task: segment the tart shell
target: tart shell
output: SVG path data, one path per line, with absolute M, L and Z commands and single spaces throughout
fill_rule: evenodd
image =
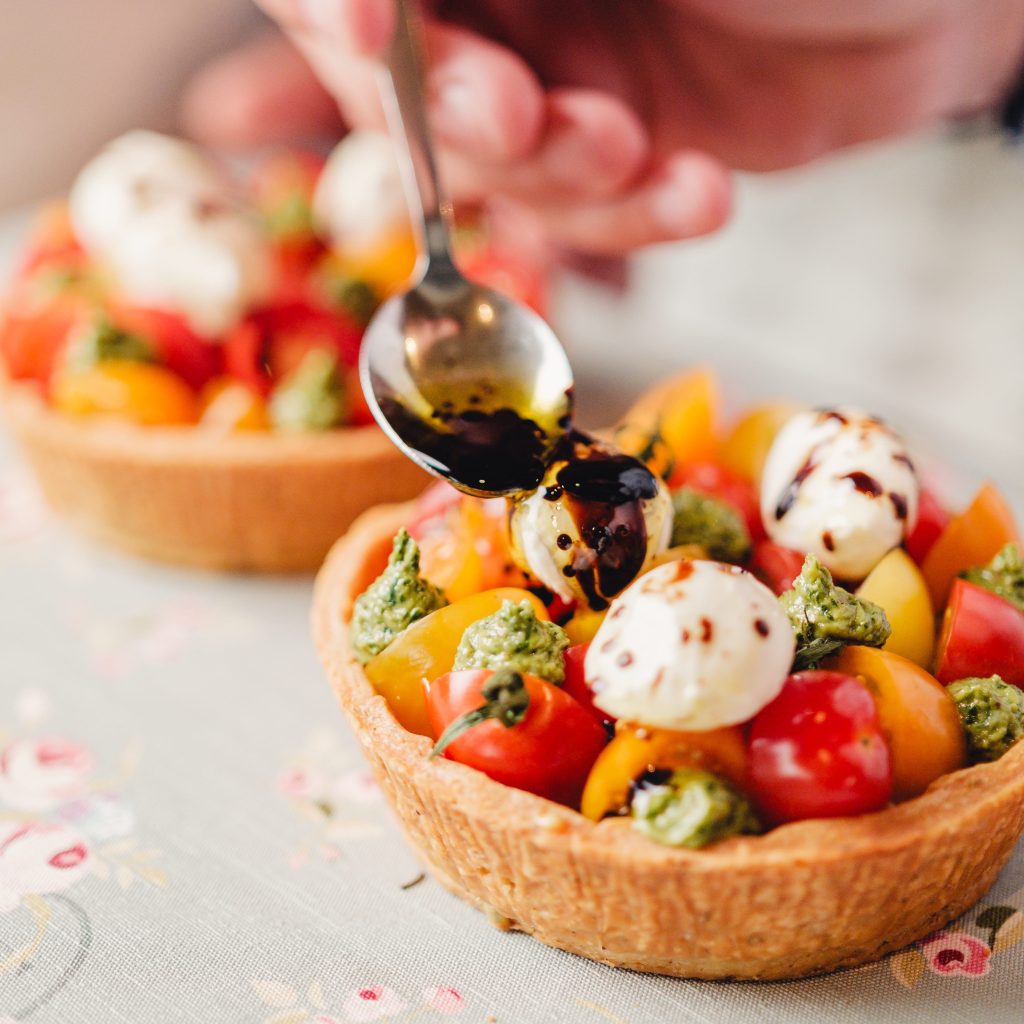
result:
M 763 836 L 730 839 L 699 852 L 668 848 L 642 837 L 625 818 L 594 823 L 568 808 L 499 784 L 476 771 L 442 758 L 429 761 L 430 742 L 401 728 L 348 649 L 347 623 L 354 599 L 382 569 L 395 531 L 408 518 L 408 507 L 388 507 L 367 512 L 333 549 L 317 579 L 313 611 L 314 638 L 332 687 L 376 777 L 398 815 L 408 841 L 442 885 L 484 911 L 498 927 L 521 930 L 548 944 L 606 964 L 681 977 L 715 979 L 772 979 L 795 978 L 869 962 L 920 939 L 964 912 L 991 886 L 1024 829 L 1024 742 L 995 763 L 960 770 L 936 781 L 923 796 L 883 811 L 854 818 L 806 821 L 782 826 Z
M 315 435 L 283 435 L 258 432 L 217 435 L 195 427 L 149 427 L 108 419 L 73 418 L 51 410 L 31 384 L 6 384 L 2 398 L 6 419 L 35 471 L 45 497 L 57 513 L 94 538 L 143 557 L 209 569 L 279 572 L 316 570 L 332 544 L 362 511 L 378 503 L 408 500 L 424 488 L 429 479 L 375 427 L 346 428 Z

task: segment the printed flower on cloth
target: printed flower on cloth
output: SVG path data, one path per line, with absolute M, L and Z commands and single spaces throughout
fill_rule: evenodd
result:
M 28 821 L 2 821 L 0 825 L 0 913 L 14 910 L 26 896 L 50 894 L 65 890 L 90 873 L 93 867 L 92 853 L 85 837 L 71 826 L 64 824 L 37 823 Z
M 960 974 L 979 977 L 987 974 L 991 967 L 991 950 L 985 942 L 963 933 L 940 931 L 921 942 L 921 951 L 930 970 L 939 975 Z
M 95 762 L 88 750 L 78 744 L 60 738 L 26 739 L 14 740 L 0 752 L 0 803 L 16 810 L 39 813 L 49 811 L 68 801 L 82 796 L 87 790 Z
M 374 1021 L 401 1013 L 408 1008 L 408 1004 L 403 1000 L 395 990 L 387 987 L 367 987 L 351 991 L 342 1005 L 342 1012 L 345 1020 L 358 1024 L 362 1022 Z

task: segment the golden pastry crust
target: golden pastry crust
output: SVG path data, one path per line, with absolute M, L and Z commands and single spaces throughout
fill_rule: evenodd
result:
M 408 518 L 409 507 L 391 507 L 369 511 L 333 549 L 316 581 L 312 628 L 320 656 L 341 705 L 378 780 L 397 813 L 409 841 L 444 886 L 485 911 L 494 924 L 530 933 L 540 941 L 609 964 L 682 977 L 763 979 L 794 978 L 868 962 L 919 939 L 964 912 L 990 887 L 1024 829 L 1024 743 L 997 762 L 957 771 L 935 782 L 923 796 L 884 811 L 855 818 L 808 821 L 786 825 L 760 837 L 733 838 L 700 852 L 668 848 L 645 839 L 623 819 L 594 823 L 569 809 L 494 782 L 475 770 L 444 759 L 428 760 L 429 740 L 402 730 L 349 653 L 346 624 L 353 600 L 382 567 L 394 532 Z
M 332 544 L 362 511 L 381 502 L 408 500 L 422 490 L 429 479 L 375 427 L 347 428 L 321 434 L 297 436 L 252 432 L 218 436 L 192 427 L 143 427 L 117 420 L 75 419 L 50 410 L 32 385 L 10 384 L 4 387 L 3 404 L 6 418 L 36 472 L 44 494 L 56 512 L 98 540 L 147 558 L 210 569 L 282 572 L 316 570 Z

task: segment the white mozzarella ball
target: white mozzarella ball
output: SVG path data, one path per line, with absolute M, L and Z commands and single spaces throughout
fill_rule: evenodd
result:
M 887 552 L 900 544 L 916 520 L 920 489 L 914 468 L 902 439 L 880 420 L 854 409 L 831 409 L 800 412 L 789 420 L 776 437 L 765 462 L 761 487 L 761 514 L 766 531 L 774 542 L 802 553 L 814 553 L 840 580 L 861 581 Z
M 615 600 L 586 654 L 585 673 L 597 706 L 613 716 L 645 725 L 680 730 L 703 731 L 746 721 L 777 696 L 789 672 L 796 645 L 792 626 L 775 595 L 745 570 L 724 563 L 686 560 L 661 565 L 642 576 Z
M 319 233 L 333 241 L 341 249 L 352 252 L 366 251 L 399 234 L 412 232 L 398 163 L 391 140 L 387 135 L 371 131 L 354 131 L 344 138 L 331 153 L 318 182 L 313 201 L 314 223 Z

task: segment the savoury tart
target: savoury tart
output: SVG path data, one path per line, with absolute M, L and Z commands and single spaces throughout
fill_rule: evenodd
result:
M 376 503 L 409 499 L 423 488 L 427 476 L 397 450 L 375 426 L 349 427 L 319 433 L 290 435 L 261 432 L 218 434 L 191 426 L 142 426 L 114 418 L 74 418 L 51 409 L 31 384 L 6 383 L 2 402 L 10 429 L 22 445 L 48 501 L 57 513 L 96 539 L 143 557 L 209 569 L 283 572 L 315 570 L 334 541 L 362 511 Z
M 408 506 L 379 508 L 365 514 L 333 549 L 317 579 L 312 625 L 318 650 L 337 697 L 412 846 L 444 886 L 482 910 L 500 927 L 525 931 L 544 943 L 611 965 L 681 977 L 756 979 L 795 978 L 868 962 L 919 939 L 963 913 L 991 886 L 1024 828 L 1024 743 L 998 761 L 946 774 L 919 797 L 879 812 L 851 818 L 809 820 L 780 826 L 764 836 L 731 838 L 698 852 L 653 844 L 621 818 L 595 823 L 569 809 L 520 790 L 505 787 L 474 770 L 446 759 L 429 760 L 430 740 L 403 730 L 349 651 L 348 622 L 354 600 L 383 567 L 395 531 L 409 516 Z

